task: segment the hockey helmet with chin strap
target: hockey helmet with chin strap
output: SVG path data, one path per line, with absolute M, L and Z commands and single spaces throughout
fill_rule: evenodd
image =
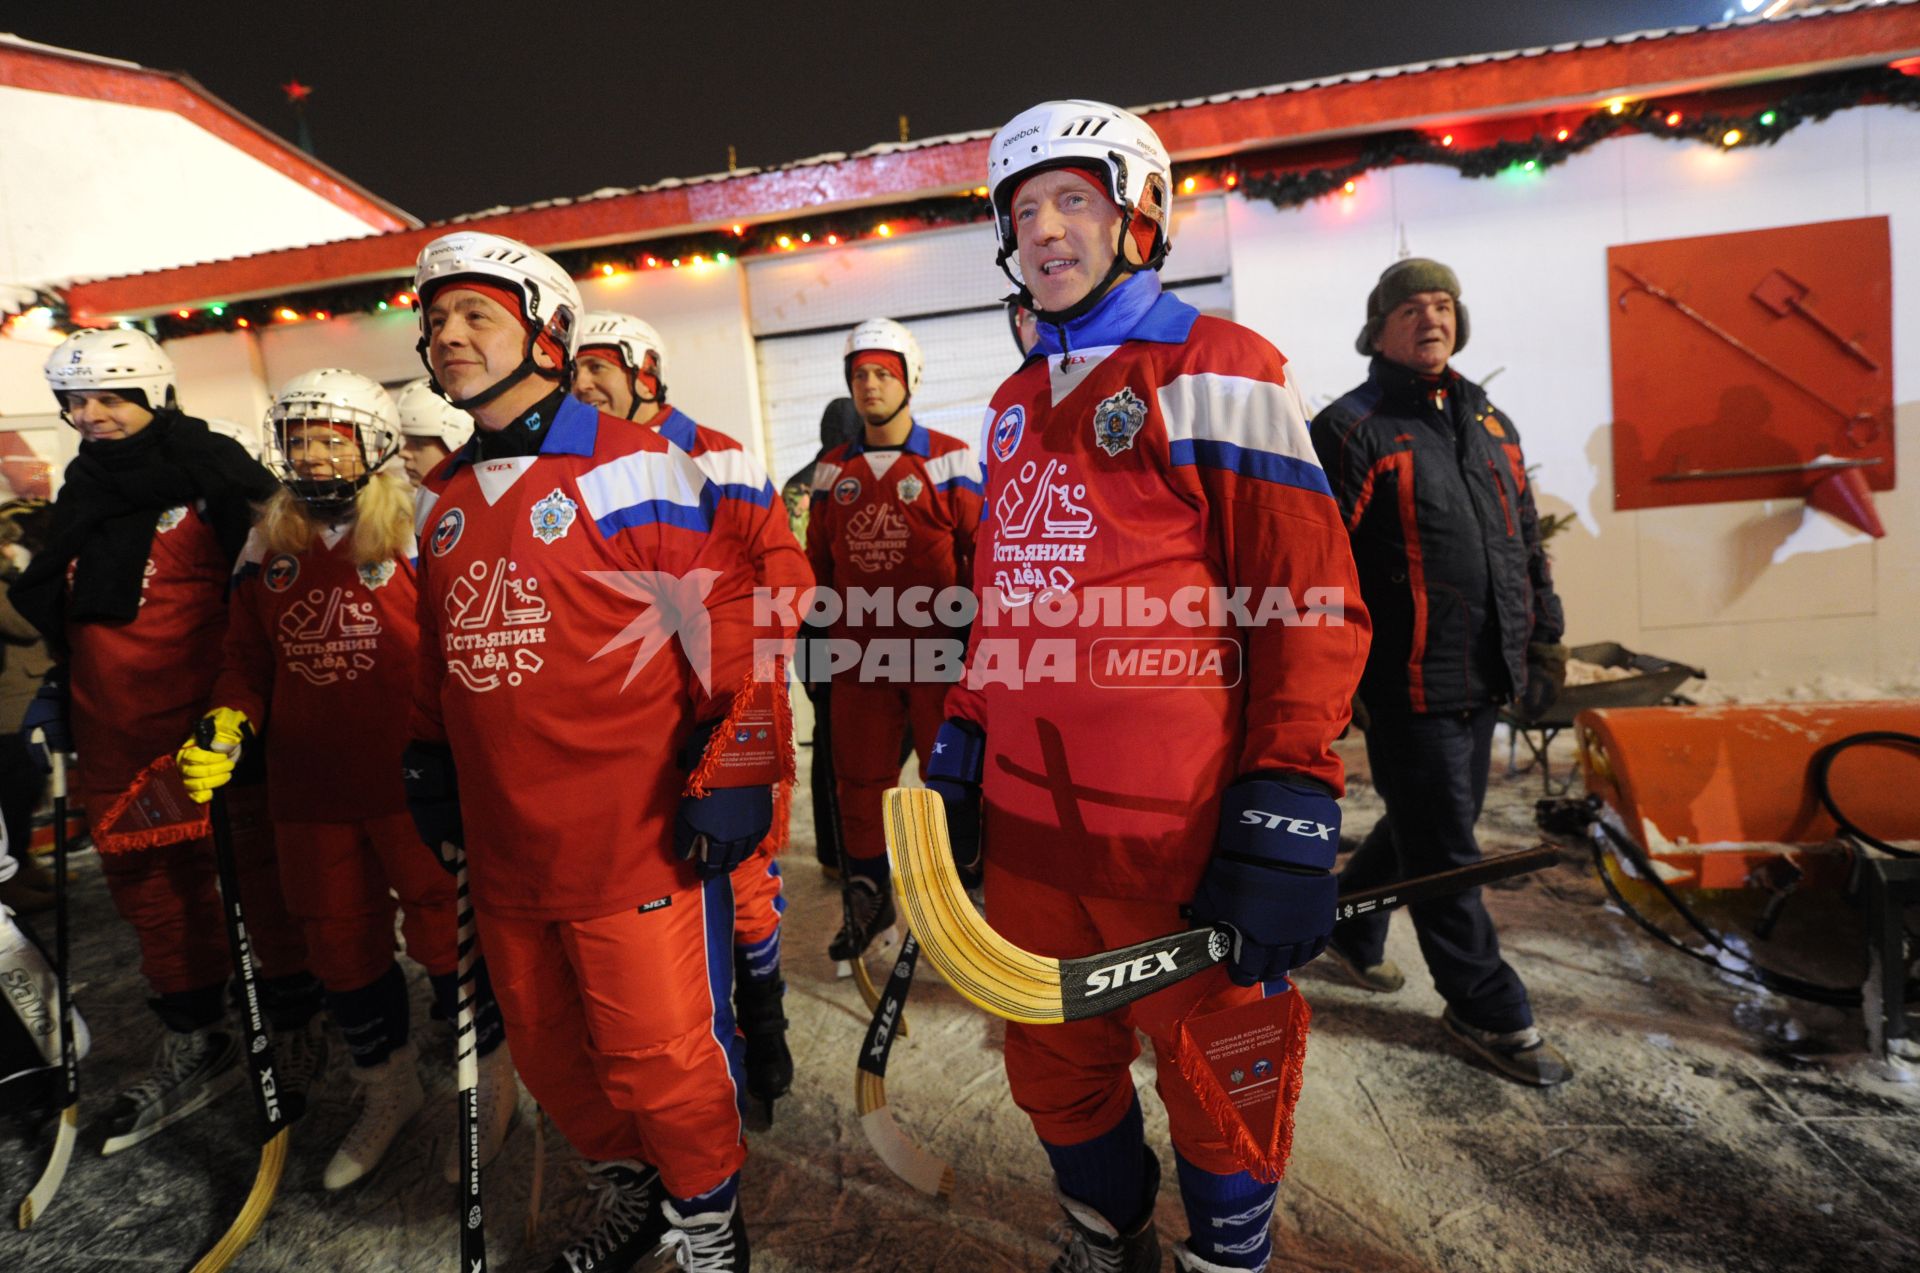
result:
M 422 378 L 402 387 L 395 401 L 402 436 L 434 439 L 450 453 L 465 445 L 475 429 L 472 417 L 455 407 L 433 388 L 431 378 Z
M 398 454 L 401 432 L 399 414 L 392 398 L 378 382 L 346 369 L 330 368 L 306 372 L 289 381 L 278 394 L 267 416 L 273 449 L 269 468 L 316 517 L 336 517 L 352 510 L 359 492 L 377 471 Z M 352 443 L 361 464 L 356 477 L 302 477 L 291 458 L 295 440 L 311 445 L 312 427 L 320 427 Z
M 1049 323 L 1064 323 L 1087 311 L 1125 273 L 1159 268 L 1171 246 L 1171 160 L 1156 133 L 1139 115 L 1111 105 L 1090 100 L 1072 99 L 1044 102 L 1017 115 L 996 133 L 989 144 L 988 183 L 999 249 L 997 263 L 1015 285 L 1019 302 Z M 1105 277 L 1074 305 L 1058 313 L 1039 310 L 1020 271 L 1012 204 L 1021 185 L 1039 172 L 1072 169 L 1095 179 L 1122 214 L 1120 248 Z
M 876 318 L 863 321 L 850 332 L 845 345 L 843 360 L 843 373 L 850 392 L 856 360 L 863 354 L 872 353 L 892 354 L 897 358 L 904 376 L 906 394 L 900 406 L 883 421 L 876 422 L 875 427 L 884 427 L 905 410 L 918 390 L 923 372 L 924 360 L 917 340 L 905 326 L 891 319 Z
M 76 331 L 51 352 L 44 366 L 45 378 L 60 403 L 62 417 L 70 423 L 66 394 L 78 392 L 113 392 L 154 412 L 176 407 L 176 376 L 173 361 L 156 339 L 139 330 L 115 328 Z
M 627 375 L 633 403 L 629 418 L 644 404 L 663 404 L 668 400 L 665 369 L 666 353 L 663 340 L 651 325 L 632 315 L 609 311 L 585 313 L 580 325 L 577 357 L 593 350 L 614 351 Z M 652 395 L 642 394 L 641 375 L 651 375 L 655 385 Z M 646 363 L 650 354 L 653 360 L 651 372 Z
M 417 349 L 431 379 L 433 371 L 428 355 L 431 338 L 429 311 L 434 295 L 452 285 L 464 283 L 489 292 L 504 292 L 518 298 L 518 316 L 527 332 L 522 363 L 486 389 L 452 404 L 468 412 L 491 401 L 530 375 L 556 376 L 564 384 L 570 376 L 579 319 L 583 309 L 578 289 L 570 275 L 548 256 L 515 240 L 479 231 L 457 231 L 433 240 L 422 250 L 416 264 L 414 291 L 421 330 Z M 533 359 L 536 346 L 544 348 L 558 370 L 542 370 Z

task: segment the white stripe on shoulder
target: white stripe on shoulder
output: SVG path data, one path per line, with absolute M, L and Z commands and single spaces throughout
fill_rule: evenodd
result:
M 1306 414 L 1297 390 L 1291 383 L 1283 385 L 1267 380 L 1205 372 L 1178 375 L 1157 392 L 1169 442 L 1223 442 L 1241 448 L 1283 455 L 1318 467 L 1318 460 L 1310 439 Z
M 416 509 L 414 521 L 414 532 L 416 540 L 424 534 L 439 500 L 439 495 L 423 485 L 416 493 Z
M 698 509 L 706 480 L 695 461 L 679 448 L 670 446 L 663 451 L 636 451 L 606 462 L 579 476 L 577 483 L 589 516 L 597 521 L 617 511 L 657 501 Z
M 963 445 L 927 460 L 924 465 L 929 480 L 938 485 L 959 478 L 977 480 L 979 473 L 979 463 L 972 449 Z
M 717 449 L 709 448 L 694 459 L 706 476 L 718 486 L 746 486 L 758 491 L 769 484 L 768 476 L 755 457 L 743 449 Z
M 822 493 L 830 491 L 841 474 L 843 468 L 839 465 L 823 461 L 815 465 L 812 481 L 812 491 Z

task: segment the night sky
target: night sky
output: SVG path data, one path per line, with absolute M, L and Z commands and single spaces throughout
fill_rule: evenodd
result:
M 945 0 L 941 3 L 679 4 L 523 0 L 510 4 L 196 0 L 190 5 L 103 1 L 25 6 L 0 19 L 21 37 L 187 73 L 260 124 L 293 137 L 296 120 L 279 86 L 293 77 L 314 88 L 306 108 L 317 154 L 347 175 L 423 219 L 724 169 L 730 142 L 745 167 L 896 140 L 902 112 L 916 137 L 996 127 L 1020 109 L 1049 97 L 1083 96 L 1136 105 L 1442 57 L 1719 20 L 1729 0 L 1264 0 L 1161 0 Z

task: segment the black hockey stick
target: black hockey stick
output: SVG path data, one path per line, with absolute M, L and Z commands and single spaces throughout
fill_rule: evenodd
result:
M 278 1097 L 273 1048 L 255 974 L 249 937 L 245 926 L 226 793 L 216 789 L 211 800 L 210 821 L 230 949 L 240 983 L 245 1016 L 246 1060 L 251 1074 L 262 1136 L 258 1168 L 249 1195 L 223 1236 L 192 1267 L 191 1273 L 215 1273 L 228 1267 L 255 1234 L 274 1200 L 287 1156 L 288 1125 Z M 206 718 L 196 732 L 200 747 L 212 747 L 212 721 Z
M 1198 927 L 1107 952 L 1067 959 L 1041 956 L 1019 948 L 992 929 L 967 897 L 951 857 L 941 797 L 925 789 L 893 788 L 885 794 L 885 828 L 894 881 L 905 917 L 943 977 L 967 999 L 996 1016 L 1033 1025 L 1086 1019 L 1115 1010 L 1230 958 L 1233 936 L 1226 928 Z M 1555 847 L 1546 845 L 1340 898 L 1336 908 L 1336 920 L 1411 904 L 1540 869 L 1559 860 Z
M 461 1172 L 459 1208 L 460 1242 L 460 1268 L 463 1273 L 485 1273 L 486 1263 L 481 1182 L 476 1008 L 478 947 L 474 913 L 469 890 L 468 866 L 464 846 L 451 846 L 456 856 L 456 911 L 458 954 L 457 1021 L 457 1079 L 459 1091 L 459 1124 Z
M 44 1172 L 18 1208 L 18 1227 L 25 1231 L 47 1210 L 63 1181 L 77 1140 L 78 1114 L 78 1070 L 70 982 L 67 796 L 65 756 L 49 745 L 52 797 L 56 912 L 57 1010 L 61 1038 L 62 1104 L 52 1153 Z M 43 744 L 45 735 L 35 734 Z

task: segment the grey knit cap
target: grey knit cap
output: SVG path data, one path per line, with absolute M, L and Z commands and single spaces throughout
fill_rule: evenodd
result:
M 1449 266 L 1428 258 L 1408 258 L 1394 263 L 1383 272 L 1368 298 L 1366 322 L 1356 341 L 1356 349 L 1362 356 L 1371 357 L 1375 354 L 1374 344 L 1386 316 L 1413 295 L 1429 291 L 1445 291 L 1454 298 L 1456 311 L 1455 353 L 1467 344 L 1469 327 L 1466 310 L 1460 299 L 1461 288 L 1457 275 Z

